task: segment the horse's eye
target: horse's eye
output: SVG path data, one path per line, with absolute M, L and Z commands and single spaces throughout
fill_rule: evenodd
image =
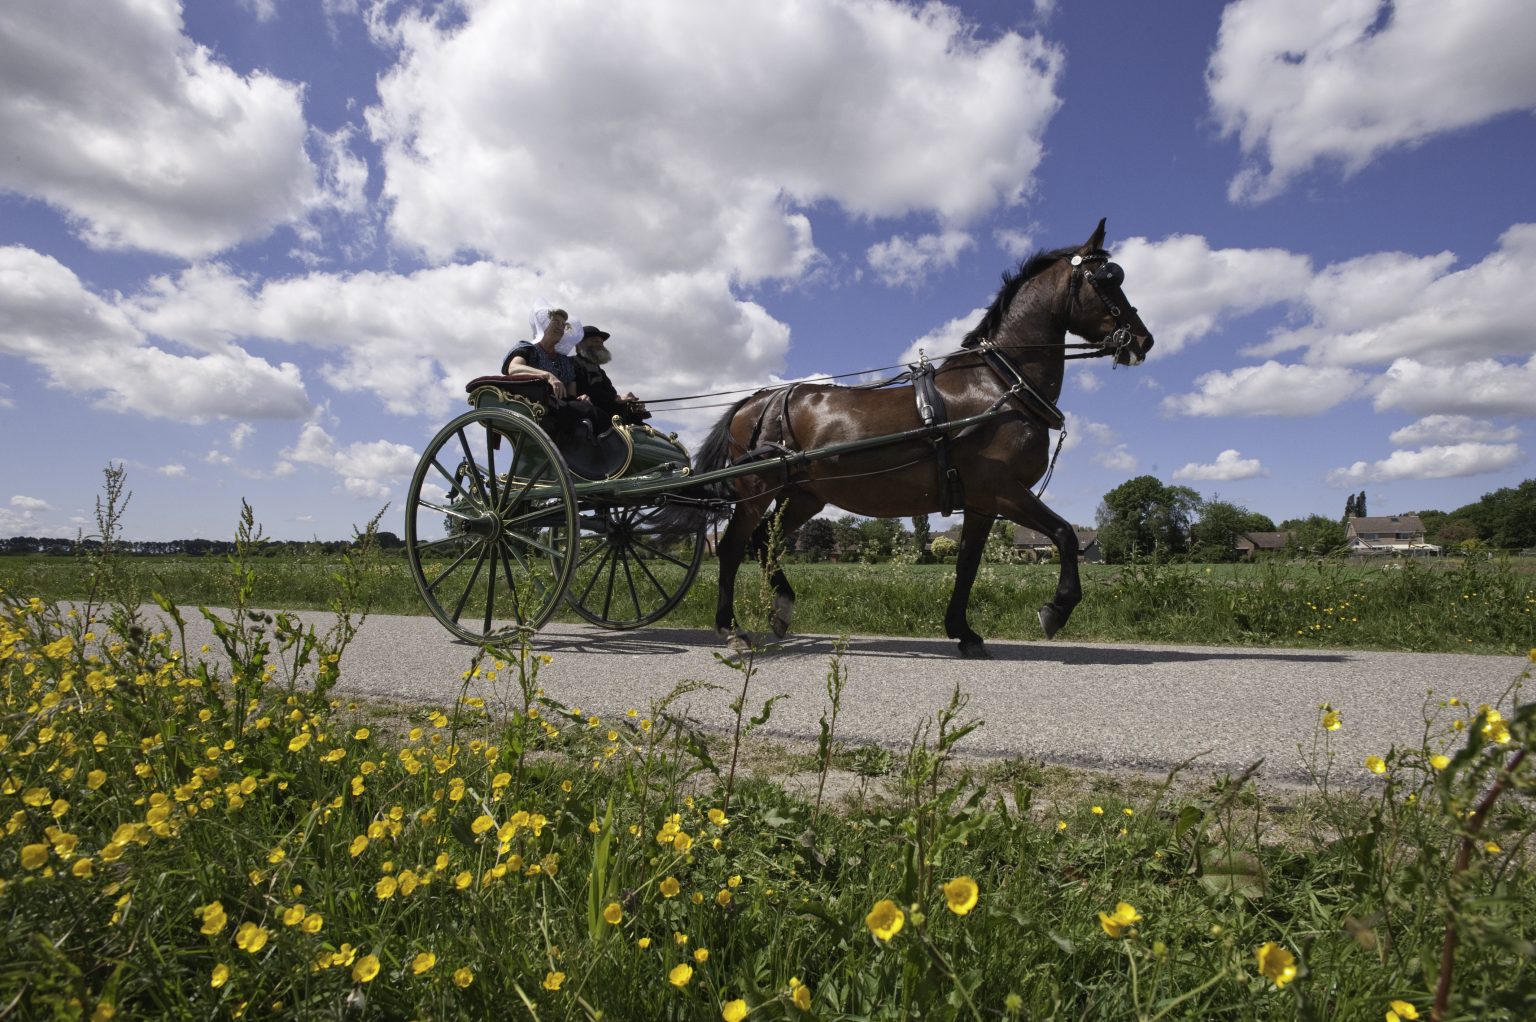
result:
M 1119 265 L 1112 262 L 1107 262 L 1101 267 L 1094 271 L 1094 278 L 1098 283 L 1117 287 L 1124 281 L 1124 271 Z

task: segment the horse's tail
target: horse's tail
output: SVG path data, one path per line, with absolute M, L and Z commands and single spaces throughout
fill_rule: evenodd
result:
M 695 452 L 692 461 L 692 473 L 696 476 L 732 465 L 731 446 L 732 442 L 731 425 L 738 411 L 756 395 L 737 401 L 722 416 Z M 684 501 L 666 503 L 652 522 L 652 527 L 667 535 L 687 535 L 704 526 L 729 517 L 731 510 L 705 507 L 684 499 Z M 730 481 L 722 481 L 685 488 L 678 494 L 685 498 L 711 498 L 728 501 L 735 495 Z

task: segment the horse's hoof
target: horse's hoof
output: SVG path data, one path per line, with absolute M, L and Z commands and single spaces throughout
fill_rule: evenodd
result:
M 726 648 L 729 654 L 736 657 L 741 657 L 751 652 L 752 646 L 750 635 L 740 632 L 735 632 L 727 639 Z
M 964 659 L 991 659 L 991 655 L 985 646 L 982 640 L 978 639 L 973 641 L 960 641 L 959 646 L 960 657 Z
M 781 594 L 776 594 L 773 600 L 773 610 L 771 618 L 771 627 L 776 639 L 783 640 L 790 631 L 794 608 L 794 600 Z
M 1065 617 L 1053 606 L 1048 604 L 1041 607 L 1038 612 L 1038 617 L 1046 638 L 1051 639 L 1065 623 Z

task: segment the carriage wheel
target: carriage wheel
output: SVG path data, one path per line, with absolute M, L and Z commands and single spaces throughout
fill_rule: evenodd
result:
M 697 574 L 705 546 L 705 527 L 683 536 L 661 534 L 655 523 L 662 509 L 659 505 L 639 506 L 601 506 L 580 515 L 581 549 L 566 600 L 586 620 L 607 628 L 628 629 L 650 624 L 667 614 L 683 599 Z
M 501 641 L 541 627 L 558 606 L 575 567 L 578 536 L 575 495 L 562 457 L 542 429 L 526 417 L 501 409 L 476 409 L 453 420 L 432 439 L 413 474 L 405 511 L 405 542 L 412 575 L 433 616 L 457 637 L 477 644 Z

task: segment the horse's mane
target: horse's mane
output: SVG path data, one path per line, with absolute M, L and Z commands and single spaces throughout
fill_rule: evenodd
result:
M 980 321 L 964 338 L 961 343 L 962 348 L 974 347 L 983 340 L 993 336 L 1001 325 L 1004 315 L 1019 291 L 1031 278 L 1040 274 L 1060 259 L 1069 256 L 1077 250 L 1073 246 L 1049 251 L 1039 251 L 1021 262 L 1014 270 L 1004 272 L 1002 276 L 1002 286 Z

